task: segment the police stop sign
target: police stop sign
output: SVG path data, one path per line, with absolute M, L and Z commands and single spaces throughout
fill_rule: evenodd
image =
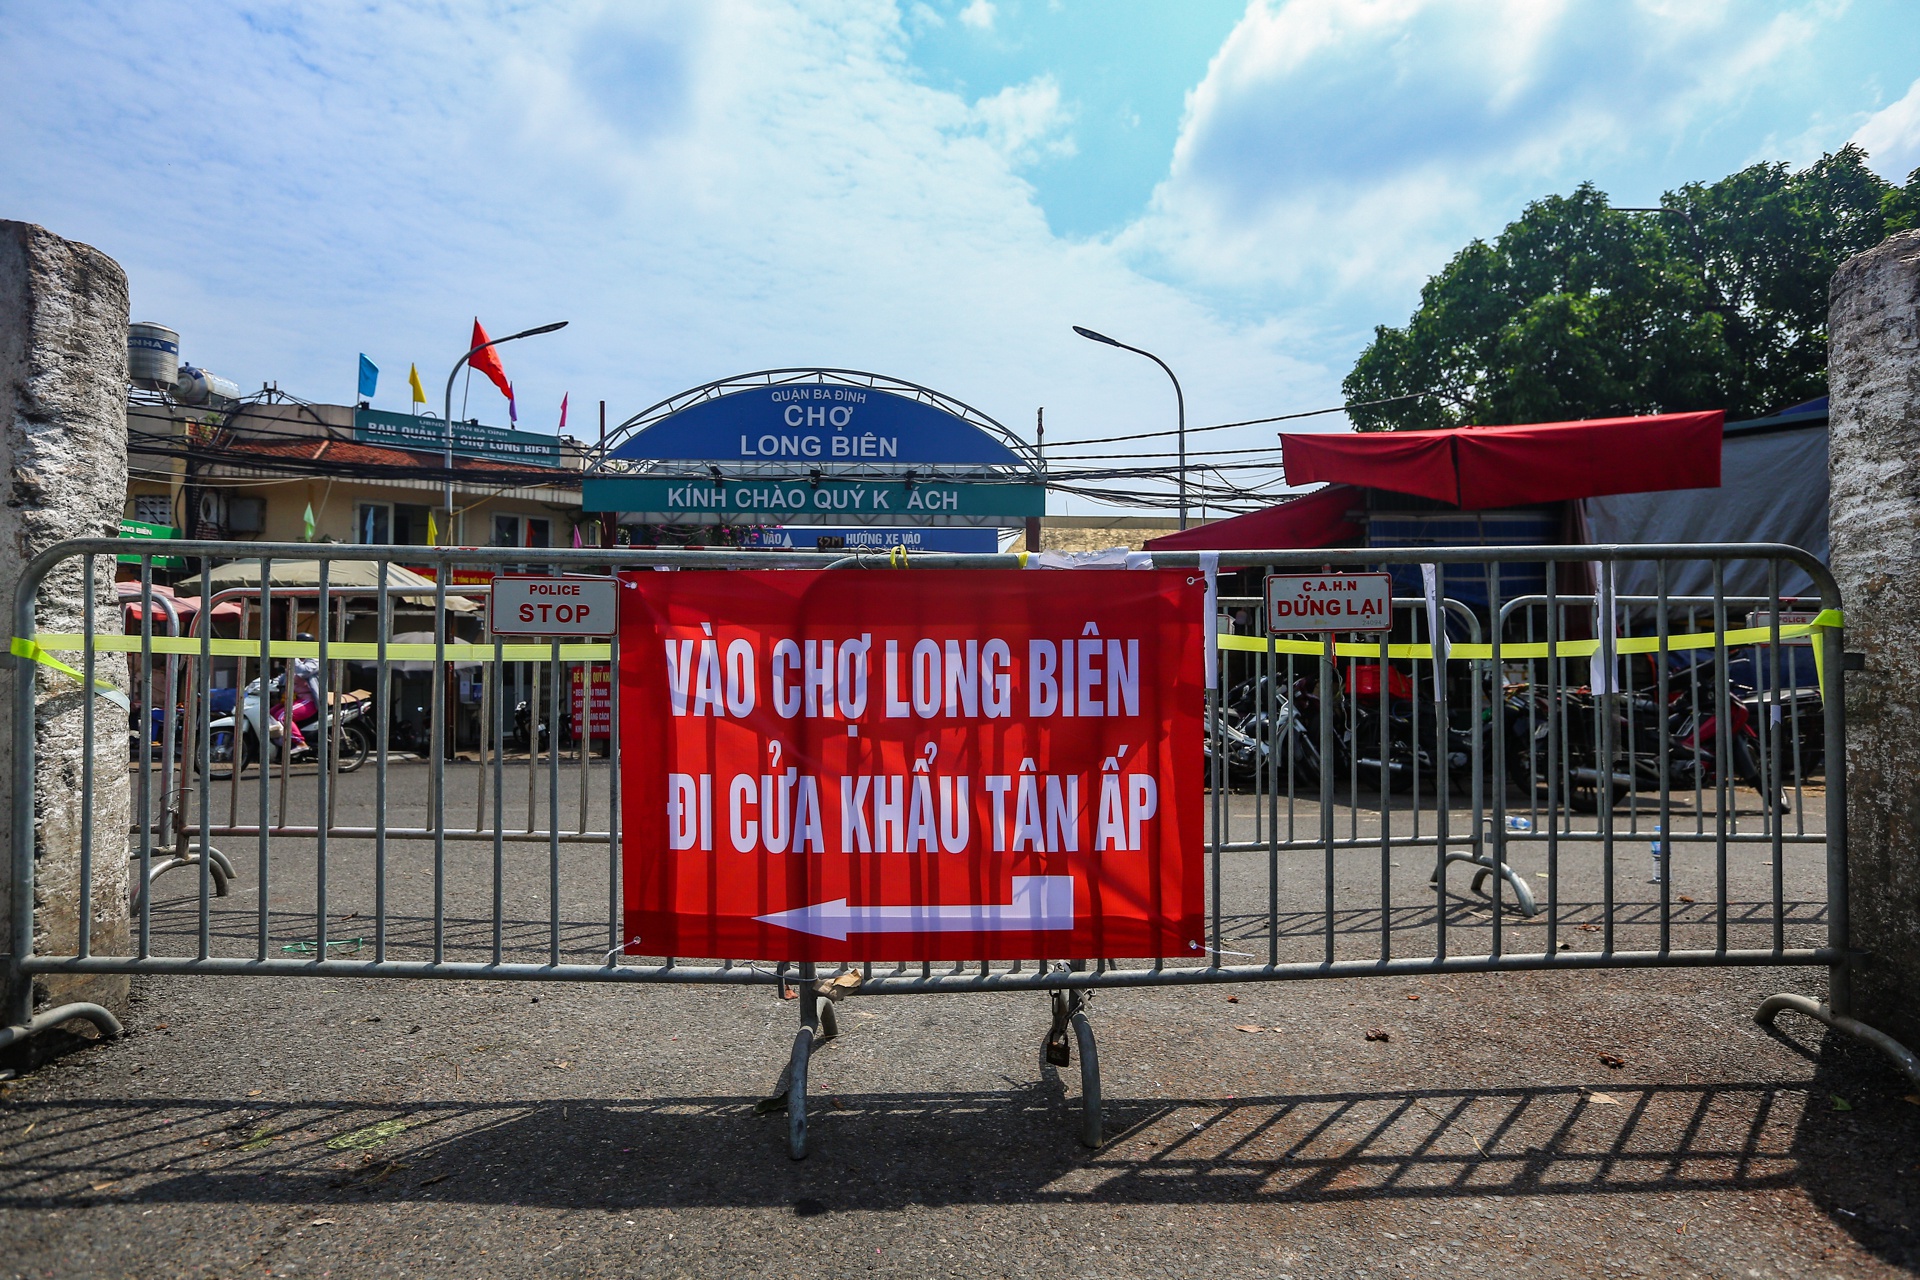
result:
M 1202 577 L 1177 571 L 911 571 L 880 573 L 758 570 L 621 576 L 619 697 L 627 734 L 622 754 L 624 914 L 628 953 L 749 959 L 847 961 L 1202 955 Z
M 615 580 L 606 577 L 503 575 L 493 578 L 490 617 L 492 631 L 498 634 L 530 634 L 546 636 L 602 636 L 614 633 L 616 621 Z

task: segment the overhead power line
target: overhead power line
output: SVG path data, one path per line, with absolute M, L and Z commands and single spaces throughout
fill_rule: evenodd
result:
M 1444 396 L 1438 392 L 1421 392 L 1370 401 L 1353 403 L 1312 410 L 1186 429 L 1188 434 L 1298 419 L 1371 407 L 1430 396 Z M 1125 435 L 1056 442 L 1062 447 L 1092 444 L 1112 443 L 1177 435 L 1178 430 L 1163 430 Z

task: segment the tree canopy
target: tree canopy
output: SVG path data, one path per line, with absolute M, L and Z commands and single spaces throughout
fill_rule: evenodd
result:
M 1663 196 L 1659 212 L 1623 212 L 1590 184 L 1533 203 L 1491 243 L 1474 239 L 1422 288 L 1420 305 L 1404 328 L 1381 326 L 1342 384 L 1349 404 L 1429 392 L 1434 394 L 1349 412 L 1360 430 L 1420 429 L 1722 408 L 1731 419 L 1757 417 L 1826 393 L 1828 283 L 1840 263 L 1894 232 L 1920 225 L 1920 168 L 1899 188 L 1869 170 L 1866 153 L 1851 144 L 1797 173 L 1783 163 L 1757 164 L 1713 183 L 1691 183 Z

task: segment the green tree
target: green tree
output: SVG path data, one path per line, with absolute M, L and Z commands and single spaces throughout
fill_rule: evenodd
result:
M 1533 203 L 1491 243 L 1473 240 L 1422 288 L 1420 306 L 1403 328 L 1380 326 L 1342 385 L 1349 403 L 1436 393 L 1350 413 L 1361 430 L 1419 429 L 1723 408 L 1732 419 L 1759 416 L 1826 393 L 1827 287 L 1838 264 L 1893 232 L 1920 225 L 1920 169 L 1898 188 L 1871 172 L 1861 149 L 1850 145 L 1797 173 L 1783 163 L 1755 165 L 1711 184 L 1691 183 L 1662 197 L 1660 212 L 1621 212 L 1590 184 Z

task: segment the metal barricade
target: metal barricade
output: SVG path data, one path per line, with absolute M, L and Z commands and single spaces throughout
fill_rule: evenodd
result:
M 449 604 L 487 589 L 449 584 L 456 570 L 500 571 L 527 559 L 526 550 L 143 541 L 138 579 L 120 592 L 145 608 L 139 636 L 113 636 L 93 615 L 95 561 L 130 554 L 128 543 L 103 538 L 61 544 L 28 565 L 15 608 L 16 637 L 76 652 L 89 679 L 102 652 L 181 656 L 187 669 L 182 707 L 137 680 L 132 856 L 141 886 L 124 955 L 95 949 L 83 892 L 78 945 L 67 955 L 19 949 L 5 962 L 11 1001 L 0 1045 L 76 1015 L 114 1029 L 109 1012 L 86 1004 L 33 1013 L 29 979 L 48 974 L 186 974 L 797 986 L 800 1031 L 782 1083 L 794 1156 L 806 1152 L 806 1061 L 837 1030 L 832 1002 L 850 996 L 1027 989 L 1049 996 L 1048 1058 L 1066 1064 L 1069 1028 L 1081 1051 L 1083 1140 L 1100 1142 L 1100 1079 L 1086 1000 L 1100 988 L 1440 973 L 1755 965 L 1826 966 L 1829 1004 L 1790 994 L 1767 1001 L 1760 1017 L 1793 1007 L 1882 1048 L 1920 1079 L 1912 1054 L 1849 1016 L 1844 746 L 1840 601 L 1830 573 L 1807 553 L 1779 545 L 1220 552 L 1216 570 L 1255 588 L 1262 573 L 1465 565 L 1484 577 L 1485 599 L 1398 599 L 1392 633 L 1320 639 L 1241 633 L 1221 617 L 1219 689 L 1207 696 L 1206 944 L 1187 956 L 856 965 L 832 975 L 810 963 L 622 955 L 621 743 L 646 741 L 612 697 L 601 759 L 590 736 L 564 746 L 575 674 L 591 727 L 595 670 L 618 668 L 619 643 L 511 642 Z M 248 760 L 246 684 L 296 660 L 317 661 L 318 706 L 364 677 L 373 683 L 371 770 L 346 769 L 340 716 L 314 737 L 304 764 L 268 729 Z M 898 559 L 805 553 L 583 548 L 538 553 L 555 571 L 899 567 Z M 1619 597 L 1597 612 L 1593 592 L 1556 594 L 1563 575 L 1627 561 L 1712 563 L 1713 597 Z M 1729 565 L 1759 566 L 1776 589 L 1783 565 L 1805 570 L 1820 589 L 1818 625 L 1783 625 L 1780 592 L 1746 600 L 1719 590 Z M 152 562 L 186 556 L 205 582 L 192 636 L 153 634 Z M 90 624 L 78 637 L 36 637 L 36 592 L 56 565 L 83 560 Z M 34 817 L 17 805 L 12 876 L 15 939 L 34 938 Z M 33 792 L 36 691 L 31 664 L 16 658 L 14 790 Z M 425 751 L 398 750 L 394 680 L 424 677 Z M 230 662 L 236 707 L 223 762 L 210 711 L 216 664 Z M 182 715 L 182 761 L 152 758 L 153 711 Z M 1804 638 L 1819 659 L 1819 687 L 1802 700 L 1783 645 Z M 906 565 L 995 571 L 1025 565 L 1025 556 L 923 556 Z M 394 641 L 396 604 L 426 600 L 424 640 Z M 400 559 L 435 572 L 430 597 L 387 582 Z M 216 599 L 243 601 L 240 637 L 212 634 Z M 1503 599 L 1501 577 L 1525 566 L 1547 591 Z M 274 586 L 275 562 L 316 563 L 317 582 Z M 155 867 L 197 866 L 198 882 L 169 895 Z M 228 876 L 252 880 L 248 902 L 227 906 L 220 892 Z M 82 830 L 80 885 L 90 884 L 98 834 Z M 1737 654 L 1767 678 L 1745 688 L 1728 674 Z M 1212 571 L 1188 552 L 1154 557 L 1161 566 Z M 1736 604 L 1771 618 L 1762 628 L 1730 625 Z M 112 704 L 86 698 L 87 740 Z M 225 562 L 246 582 L 216 589 L 212 570 Z M 1249 609 L 1260 597 L 1227 592 L 1222 609 Z M 517 732 L 508 701 L 531 703 Z

